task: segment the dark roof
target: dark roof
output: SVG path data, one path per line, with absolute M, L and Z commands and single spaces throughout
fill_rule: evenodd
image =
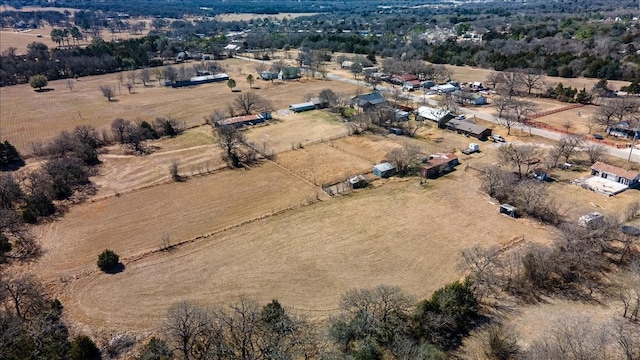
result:
M 386 102 L 386 99 L 378 92 L 372 92 L 372 93 L 361 95 L 355 97 L 354 100 L 358 106 L 362 106 L 366 104 L 377 105 Z
M 488 130 L 488 128 L 472 123 L 465 121 L 453 119 L 447 122 L 446 126 L 457 130 L 461 130 L 471 134 L 475 134 L 479 135 Z
M 453 160 L 445 158 L 432 158 L 427 161 L 420 169 L 425 170 L 440 166 L 452 162 Z

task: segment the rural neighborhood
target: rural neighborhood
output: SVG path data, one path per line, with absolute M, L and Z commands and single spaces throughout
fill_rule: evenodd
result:
M 254 6 L 235 0 L 212 6 L 188 2 L 189 12 L 165 1 L 103 4 L 90 0 L 93 11 L 72 0 L 47 5 L 16 0 L 3 5 L 0 38 L 0 359 L 24 359 L 636 359 L 640 357 L 640 94 L 638 63 L 640 23 L 631 2 L 609 7 L 595 2 L 524 5 L 471 2 L 432 4 L 356 1 L 350 4 L 326 0 L 303 3 L 281 0 Z M 414 14 L 428 14 L 430 20 L 418 20 Z M 608 46 L 613 37 L 623 47 Z

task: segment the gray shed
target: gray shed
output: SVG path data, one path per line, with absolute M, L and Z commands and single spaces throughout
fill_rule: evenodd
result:
M 379 177 L 384 178 L 392 176 L 396 173 L 396 168 L 390 163 L 386 162 L 384 163 L 378 164 L 373 167 L 373 174 Z
M 301 112 L 315 109 L 315 104 L 312 102 L 304 102 L 306 103 L 290 104 L 289 109 L 295 112 Z

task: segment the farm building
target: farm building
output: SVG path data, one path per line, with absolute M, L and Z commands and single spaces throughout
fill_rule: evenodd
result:
M 267 113 L 263 114 L 239 116 L 217 121 L 216 120 L 215 127 L 230 125 L 235 127 L 239 127 L 260 124 L 258 123 L 263 123 L 267 120 L 271 119 L 271 115 Z
M 321 97 L 312 97 L 310 100 L 314 105 L 316 109 L 323 109 L 329 107 L 329 105 L 330 105 L 328 101 L 320 98 Z
M 449 172 L 453 171 L 455 166 L 459 164 L 458 158 L 454 154 L 448 153 L 439 153 L 429 156 L 428 160 L 424 164 L 421 168 L 420 171 L 421 176 L 428 178 L 433 178 L 438 177 Z
M 452 93 L 458 89 L 457 87 L 451 84 L 444 84 L 442 85 L 437 85 L 430 88 L 430 90 L 439 93 L 443 94 L 448 93 Z
M 396 173 L 396 168 L 390 163 L 386 162 L 384 163 L 378 164 L 373 167 L 373 174 L 377 176 L 382 178 L 386 178 L 392 176 Z
M 267 71 L 261 71 L 259 75 L 261 79 L 266 80 L 271 80 L 278 79 L 278 74 L 277 72 Z
M 578 221 L 578 225 L 586 228 L 592 230 L 599 228 L 604 225 L 604 215 L 597 212 L 593 212 L 579 217 Z
M 465 105 L 474 105 L 478 106 L 487 104 L 487 98 L 479 94 L 468 92 L 464 92 L 460 90 L 455 90 L 451 95 L 453 100 L 457 103 Z
M 174 83 L 168 83 L 174 88 L 176 88 L 188 86 L 192 86 L 209 83 L 225 81 L 229 79 L 228 75 L 224 73 L 219 74 L 198 76 L 192 77 L 188 80 L 182 81 L 177 81 Z
M 492 134 L 492 130 L 483 126 L 478 125 L 474 123 L 469 122 L 462 120 L 458 120 L 454 119 L 448 121 L 445 126 L 450 129 L 462 134 L 476 138 L 482 141 L 486 140 Z
M 386 103 L 386 99 L 378 92 L 376 91 L 371 93 L 357 96 L 352 99 L 352 103 L 363 109 L 365 112 L 381 104 Z
M 283 67 L 278 74 L 278 79 L 283 80 L 283 81 L 288 80 L 297 79 L 301 77 L 301 72 L 300 68 L 296 67 Z
M 422 120 L 427 120 L 439 123 L 439 127 L 443 127 L 446 122 L 450 120 L 454 117 L 448 110 L 432 108 L 433 107 L 420 106 L 417 111 L 417 119 Z
M 297 113 L 300 112 L 306 111 L 313 110 L 316 108 L 315 104 L 312 102 L 305 102 L 303 103 L 293 104 L 289 105 L 289 109 Z

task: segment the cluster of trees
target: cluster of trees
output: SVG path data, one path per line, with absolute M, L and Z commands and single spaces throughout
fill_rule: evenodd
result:
M 431 298 L 417 303 L 397 287 L 379 286 L 373 289 L 353 289 L 344 294 L 340 302 L 340 313 L 330 319 L 326 331 L 318 324 L 289 312 L 276 299 L 262 307 L 254 302 L 244 299 L 226 307 L 206 308 L 187 302 L 176 303 L 169 310 L 162 328 L 165 338 L 152 338 L 141 350 L 136 359 L 162 358 L 167 359 L 290 359 L 294 358 L 315 359 L 380 359 L 384 358 L 411 359 L 445 359 L 447 351 L 457 348 L 470 329 L 477 325 L 478 305 L 470 282 L 455 282 L 436 291 Z
M 21 166 L 25 163 L 17 149 L 10 143 L 6 139 L 3 144 L 0 141 L 0 169 L 7 168 L 12 168 Z
M 159 117 L 150 123 L 146 121 L 134 122 L 120 118 L 115 119 L 111 124 L 112 137 L 115 142 L 127 146 L 132 150 L 141 154 L 147 153 L 147 148 L 145 145 L 145 140 L 156 139 L 166 136 L 173 137 L 177 136 L 185 130 L 185 124 L 171 117 Z
M 592 96 L 583 86 L 583 89 L 579 90 L 570 86 L 566 87 L 561 83 L 557 83 L 556 87 L 548 87 L 544 95 L 545 97 L 552 98 L 564 102 L 584 104 L 589 104 L 592 100 Z
M 162 63 L 152 59 L 162 45 L 162 41 L 158 41 L 158 37 L 151 36 L 143 38 L 123 40 L 118 42 L 108 42 L 96 37 L 90 44 L 83 48 L 77 47 L 66 49 L 59 49 L 51 50 L 43 43 L 35 42 L 28 45 L 27 53 L 23 55 L 18 55 L 15 48 L 4 49 L 0 57 L 0 86 L 3 86 L 26 83 L 31 76 L 38 75 L 43 75 L 50 80 L 80 76 L 96 75 L 128 69 L 160 65 Z

